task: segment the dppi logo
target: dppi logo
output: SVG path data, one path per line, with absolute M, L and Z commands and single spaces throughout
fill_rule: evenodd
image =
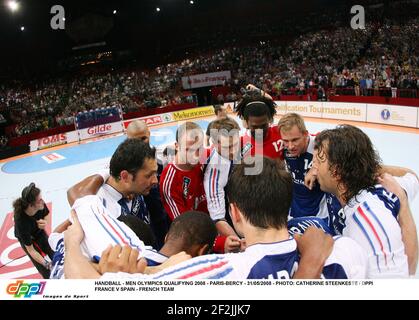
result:
M 37 283 L 24 283 L 23 280 L 19 280 L 15 283 L 13 283 L 9 284 L 6 290 L 7 294 L 13 295 L 18 298 L 22 297 L 27 298 L 31 298 L 33 294 L 34 295 L 38 295 L 42 294 L 45 288 L 46 283 L 45 281 Z
M 381 113 L 381 117 L 385 120 L 388 120 L 389 119 L 391 115 L 389 110 L 387 109 L 383 109 Z

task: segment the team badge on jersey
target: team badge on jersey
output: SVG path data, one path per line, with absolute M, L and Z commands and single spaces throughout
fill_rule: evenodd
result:
M 191 179 L 187 177 L 184 177 L 183 180 L 183 188 L 182 186 L 183 191 L 183 195 L 185 199 L 187 199 L 189 192 L 189 186 L 191 182 Z
M 242 148 L 241 157 L 243 158 L 249 151 L 254 146 L 249 142 Z

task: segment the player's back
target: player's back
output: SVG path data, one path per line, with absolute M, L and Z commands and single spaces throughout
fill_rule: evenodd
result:
M 389 193 L 379 185 L 368 191 L 364 190 L 351 200 L 344 208 L 346 226 L 344 228 L 342 234 L 353 239 L 361 245 L 368 255 L 369 265 L 368 278 L 385 278 L 408 277 L 408 263 L 402 238 L 401 229 L 397 219 L 400 207 L 400 200 L 393 194 Z
M 297 251 L 296 241 L 291 238 L 287 240 L 273 243 L 260 243 L 249 246 L 244 252 L 214 255 L 207 255 L 194 258 L 168 268 L 152 276 L 153 279 L 235 279 L 239 280 L 248 279 L 287 279 L 292 278 L 298 267 L 300 257 Z M 332 253 L 327 260 L 323 272 L 323 277 L 340 279 L 349 278 L 365 278 L 366 270 L 367 266 L 365 252 L 351 239 L 340 237 L 335 243 Z M 105 274 L 103 278 L 150 278 L 149 276 L 141 274 L 133 274 L 119 273 L 117 274 Z

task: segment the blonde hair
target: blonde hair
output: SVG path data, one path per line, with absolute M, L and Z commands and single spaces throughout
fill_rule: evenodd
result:
M 297 126 L 299 130 L 303 133 L 307 132 L 306 126 L 305 125 L 304 120 L 299 114 L 295 113 L 288 113 L 281 117 L 281 118 L 278 123 L 278 126 L 279 130 L 288 131 L 292 129 L 292 127 Z

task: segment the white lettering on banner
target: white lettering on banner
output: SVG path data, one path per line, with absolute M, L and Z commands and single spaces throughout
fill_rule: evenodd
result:
M 418 119 L 418 107 L 412 107 L 393 105 L 367 104 L 367 122 L 386 124 L 395 125 L 401 126 L 412 127 L 416 128 Z
M 213 86 L 222 84 L 226 81 L 231 80 L 231 71 L 220 71 L 222 72 L 217 72 L 202 74 L 187 76 L 182 78 L 182 85 L 184 89 L 190 89 L 202 87 Z
M 158 124 L 163 122 L 162 119 L 163 118 L 159 115 L 160 116 L 155 116 L 142 119 L 147 125 L 151 125 Z
M 123 126 L 122 122 L 118 121 L 119 122 L 116 122 L 100 125 L 79 130 L 80 139 L 83 140 L 100 136 L 106 135 L 123 131 Z
M 91 135 L 105 134 L 110 131 L 111 131 L 112 127 L 110 124 L 102 124 L 104 125 L 100 125 L 88 128 L 87 131 L 88 134 Z

